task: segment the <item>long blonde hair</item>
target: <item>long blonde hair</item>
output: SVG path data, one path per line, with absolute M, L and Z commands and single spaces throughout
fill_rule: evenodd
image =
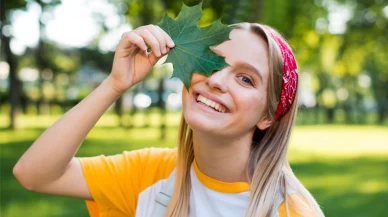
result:
M 297 96 L 290 110 L 280 120 L 274 121 L 270 128 L 264 131 L 257 129 L 253 136 L 247 176 L 250 183 L 250 201 L 246 212 L 245 217 L 269 217 L 274 215 L 278 209 L 274 203 L 276 194 L 280 191 L 286 203 L 287 213 L 289 217 L 289 208 L 304 216 L 324 216 L 316 201 L 296 177 L 292 171 L 287 159 L 287 151 L 297 109 Z M 180 217 L 187 216 L 189 207 L 189 199 L 191 187 L 190 168 L 194 158 L 194 152 L 192 135 L 192 131 L 187 124 L 183 116 L 182 117 L 179 132 L 179 142 L 177 150 L 176 176 L 174 190 L 171 200 L 166 213 L 164 217 Z M 266 114 L 268 120 L 275 120 L 275 113 L 279 103 L 281 91 L 283 70 L 282 55 L 280 50 L 276 43 L 272 38 L 260 24 L 242 23 L 231 25 L 235 28 L 242 29 L 253 32 L 267 41 L 269 50 L 269 76 L 267 94 L 267 103 Z M 289 200 L 290 189 L 296 191 L 300 200 L 294 202 Z

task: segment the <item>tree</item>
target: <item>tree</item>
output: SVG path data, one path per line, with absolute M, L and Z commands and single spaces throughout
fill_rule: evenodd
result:
M 10 47 L 10 43 L 12 38 L 12 34 L 6 35 L 4 33 L 4 27 L 10 25 L 9 12 L 16 9 L 25 9 L 26 2 L 22 0 L 9 0 L 5 1 L 0 1 L 0 19 L 1 23 L 0 30 L 0 35 L 2 43 L 1 53 L 6 57 L 4 58 L 9 65 L 9 99 L 11 107 L 9 116 L 10 120 L 9 129 L 15 129 L 15 120 L 17 109 L 19 105 L 20 101 L 21 84 L 17 76 L 18 61 L 16 57 L 12 52 Z
M 363 58 L 358 61 L 353 59 L 349 59 L 350 64 L 355 64 L 359 62 L 361 70 L 371 77 L 371 88 L 377 107 L 378 116 L 377 123 L 382 124 L 387 116 L 388 104 L 388 76 L 386 59 L 387 59 L 386 51 L 388 50 L 388 38 L 387 40 L 388 31 L 386 27 L 388 24 L 388 15 L 384 10 L 388 4 L 388 0 L 376 1 L 369 1 L 365 0 L 357 1 L 354 0 L 350 2 L 354 9 L 354 14 L 352 18 L 348 23 L 348 29 L 344 35 L 346 44 L 344 44 L 344 50 L 353 51 L 357 51 Z M 343 52 L 343 57 L 350 53 Z M 355 49 L 355 47 L 361 49 Z

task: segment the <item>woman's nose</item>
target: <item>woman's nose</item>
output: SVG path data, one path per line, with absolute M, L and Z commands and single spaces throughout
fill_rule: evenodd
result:
M 223 69 L 219 71 L 213 72 L 213 74 L 207 78 L 207 82 L 208 86 L 212 89 L 217 89 L 222 92 L 226 92 L 227 90 L 227 71 L 225 67 L 224 69 Z

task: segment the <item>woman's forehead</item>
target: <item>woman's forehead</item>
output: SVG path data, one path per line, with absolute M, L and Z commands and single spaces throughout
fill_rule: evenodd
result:
M 234 29 L 230 34 L 230 39 L 212 48 L 212 50 L 221 56 L 224 56 L 227 63 L 232 66 L 236 63 L 241 62 L 247 62 L 255 67 L 264 74 L 268 74 L 268 46 L 266 41 L 262 37 L 251 32 L 247 30 L 239 29 Z

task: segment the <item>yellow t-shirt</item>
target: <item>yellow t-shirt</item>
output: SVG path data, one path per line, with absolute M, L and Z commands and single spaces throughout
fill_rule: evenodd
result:
M 176 155 L 176 149 L 162 148 L 147 148 L 138 150 L 107 157 L 103 156 L 79 158 L 81 163 L 85 178 L 94 201 L 87 201 L 88 210 L 91 217 L 151 217 L 151 213 L 155 202 L 155 196 L 160 192 L 168 177 L 175 167 Z M 227 183 L 219 181 L 207 176 L 198 169 L 194 160 L 191 171 L 192 190 L 190 196 L 190 211 L 188 217 L 217 216 L 243 216 L 248 205 L 249 195 L 249 184 L 243 182 L 231 183 Z M 287 217 L 285 203 L 281 202 L 279 206 L 277 216 L 282 217 Z M 299 217 L 301 216 L 290 210 L 291 217 Z

